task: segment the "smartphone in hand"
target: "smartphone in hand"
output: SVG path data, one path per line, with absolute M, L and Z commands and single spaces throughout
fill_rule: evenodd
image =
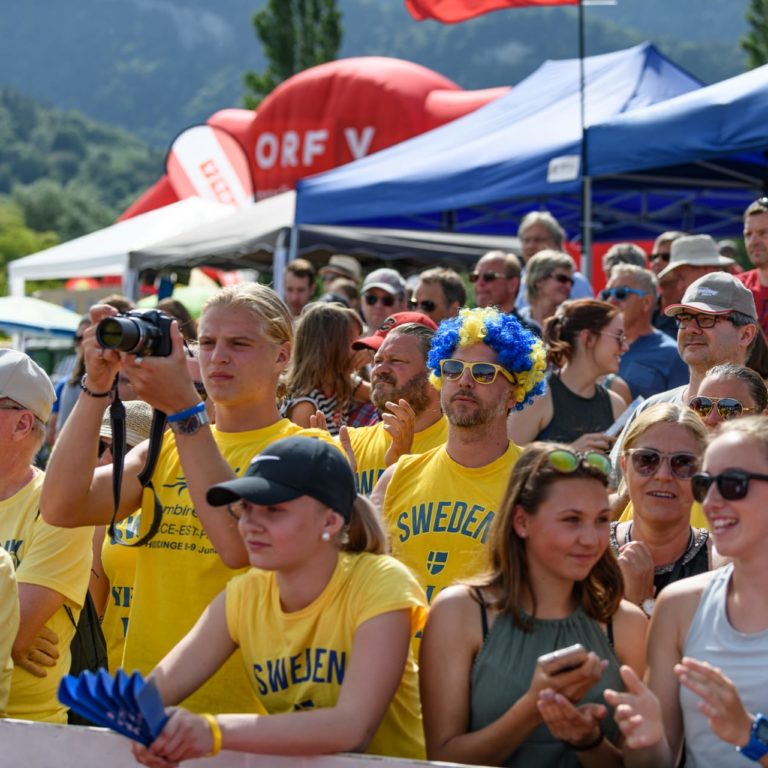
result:
M 543 655 L 538 658 L 538 663 L 547 674 L 551 676 L 563 673 L 574 669 L 582 664 L 587 659 L 587 652 L 583 645 L 578 643 L 571 646 L 561 649 Z

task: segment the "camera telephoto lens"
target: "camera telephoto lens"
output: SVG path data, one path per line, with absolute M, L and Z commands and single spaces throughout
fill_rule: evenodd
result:
M 133 319 L 121 317 L 110 317 L 100 321 L 96 330 L 96 337 L 98 342 L 102 347 L 132 353 L 141 344 L 142 336 L 140 325 Z

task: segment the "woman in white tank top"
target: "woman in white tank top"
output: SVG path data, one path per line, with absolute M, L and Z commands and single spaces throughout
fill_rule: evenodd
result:
M 764 543 L 768 540 L 768 420 L 761 415 L 724 423 L 714 435 L 705 454 L 702 473 L 693 476 L 693 497 L 702 502 L 718 552 L 732 561 L 719 570 L 681 580 L 665 589 L 657 602 L 650 627 L 645 685 L 627 667 L 622 669 L 626 693 L 606 692 L 606 699 L 617 708 L 616 719 L 626 738 L 624 754 L 626 766 L 675 767 L 684 749 L 687 767 L 747 765 L 749 759 L 768 766 L 768 722 L 761 713 L 768 713 L 768 602 L 766 590 L 768 566 Z

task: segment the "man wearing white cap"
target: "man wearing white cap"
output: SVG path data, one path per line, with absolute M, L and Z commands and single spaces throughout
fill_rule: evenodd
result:
M 406 284 L 404 279 L 396 270 L 389 268 L 380 268 L 372 272 L 365 278 L 362 288 L 362 297 L 361 306 L 368 330 L 371 334 L 381 326 L 385 319 L 389 316 L 406 310 Z
M 670 251 L 670 259 L 668 265 L 657 274 L 660 282 L 666 284 L 672 276 L 677 280 L 674 290 L 667 291 L 667 296 L 673 298 L 670 305 L 679 300 L 694 281 L 706 274 L 727 269 L 735 265 L 734 260 L 721 255 L 714 239 L 708 235 L 690 235 L 677 238 L 672 243 Z
M 34 458 L 42 443 L 55 396 L 53 387 L 46 373 L 23 352 L 0 349 L 0 509 L 0 543 L 9 553 L 16 568 L 20 608 L 20 626 L 13 645 L 14 667 L 7 716 L 14 718 L 63 723 L 67 721 L 66 708 L 58 702 L 56 693 L 60 679 L 69 672 L 71 658 L 69 647 L 75 631 L 74 623 L 84 601 L 90 573 L 92 528 L 66 529 L 52 527 L 43 521 L 38 512 L 43 473 L 33 466 Z

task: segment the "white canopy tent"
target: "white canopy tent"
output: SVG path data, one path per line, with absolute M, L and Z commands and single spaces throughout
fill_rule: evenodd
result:
M 9 281 L 11 296 L 24 296 L 25 282 L 29 280 L 116 275 L 123 275 L 124 285 L 130 281 L 129 253 L 146 245 L 176 235 L 201 223 L 232 216 L 236 209 L 215 202 L 193 197 L 172 204 L 117 223 L 106 228 L 9 263 Z

